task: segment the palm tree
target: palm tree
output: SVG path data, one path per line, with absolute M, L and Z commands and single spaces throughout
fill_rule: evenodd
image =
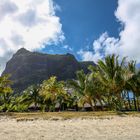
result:
M 89 78 L 90 82 L 88 83 L 90 83 L 90 87 L 92 87 L 92 90 L 91 91 L 94 95 L 94 100 L 95 102 L 94 103 L 96 108 L 96 102 L 99 102 L 101 107 L 101 110 L 103 110 L 103 103 L 106 103 L 107 104 L 105 99 L 107 99 L 105 97 L 106 89 L 99 80 L 97 76 L 97 68 L 93 66 L 89 66 L 89 70 L 92 72 L 89 74 Z
M 16 112 L 20 112 L 27 111 L 30 105 L 30 102 L 28 102 L 28 95 L 27 94 L 17 95 L 13 94 L 11 100 L 10 98 L 10 102 L 8 106 L 8 111 Z
M 63 97 L 67 95 L 65 88 L 64 89 L 64 84 L 61 82 L 57 82 L 56 77 L 54 76 L 52 77 L 50 77 L 50 79 L 44 81 L 42 85 L 41 86 L 39 93 L 40 96 L 42 96 L 44 101 L 43 100 L 44 104 L 47 103 L 47 107 L 48 105 L 50 111 L 54 111 L 55 110 L 55 106 L 58 101 L 60 103 L 60 107 L 62 102 L 63 102 L 62 95 Z
M 103 60 L 99 60 L 97 64 L 97 74 L 96 72 L 97 77 L 106 90 L 106 94 L 108 99 L 108 103 L 110 110 L 113 109 L 114 104 L 115 102 L 115 108 L 117 109 L 121 109 L 122 107 L 122 94 L 121 94 L 124 89 L 126 82 L 130 77 L 130 73 L 127 68 L 126 63 L 126 58 L 124 58 L 121 60 L 119 60 L 119 56 L 115 56 L 114 54 L 112 55 L 106 56 L 104 62 Z
M 83 70 L 79 71 L 78 71 L 76 75 L 77 77 L 77 79 L 75 80 L 71 80 L 69 81 L 69 85 L 73 88 L 74 88 L 76 94 L 78 99 L 79 105 L 82 105 L 84 108 L 84 104 L 87 103 L 90 105 L 93 111 L 95 110 L 94 93 L 95 93 L 93 89 L 94 89 L 94 85 L 92 84 L 92 80 L 90 80 L 90 78 L 88 74 L 86 75 Z M 93 104 L 94 101 L 94 106 Z
M 1 103 L 1 108 L 3 111 L 7 111 L 7 106 L 9 102 L 11 92 L 12 94 L 13 92 L 13 91 L 10 86 L 12 83 L 9 79 L 9 75 L 3 75 L 5 76 L 1 76 L 0 79 L 0 103 L 1 101 L 0 105 Z
M 130 61 L 128 64 L 128 69 L 131 71 L 132 75 L 131 79 L 128 80 L 127 85 L 127 89 L 128 91 L 132 91 L 134 96 L 134 102 L 135 110 L 140 110 L 139 105 L 140 90 L 140 71 L 137 70 L 136 66 L 136 62 L 134 61 Z
M 40 85 L 33 85 L 29 87 L 24 91 L 24 95 L 25 93 L 28 94 L 28 101 L 32 104 L 34 104 L 35 110 L 36 110 L 39 103 L 39 97 L 40 99 L 39 95 L 39 91 Z

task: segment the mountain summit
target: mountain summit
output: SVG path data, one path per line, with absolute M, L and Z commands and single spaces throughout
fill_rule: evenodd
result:
M 15 90 L 16 91 L 21 91 L 33 84 L 41 83 L 43 80 L 47 79 L 51 76 L 57 76 L 58 80 L 66 80 L 75 78 L 76 74 L 75 76 L 76 71 L 83 69 L 85 72 L 86 74 L 88 71 L 87 67 L 90 65 L 96 65 L 92 62 L 78 62 L 73 55 L 68 53 L 68 54 L 61 55 L 55 54 L 57 55 L 44 54 L 36 52 L 31 52 L 23 48 L 21 48 L 15 53 L 11 59 L 7 62 L 6 67 L 3 73 L 4 74 L 9 74 L 11 75 L 11 79 L 13 82 L 13 87 Z

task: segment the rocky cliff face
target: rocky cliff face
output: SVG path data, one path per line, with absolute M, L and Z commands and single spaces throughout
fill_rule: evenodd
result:
M 19 50 L 13 55 L 13 57 L 7 63 L 6 67 L 3 73 L 4 74 L 10 74 L 11 76 L 11 80 L 14 82 L 13 87 L 15 90 L 16 91 L 21 91 L 28 87 L 30 85 L 40 83 L 44 80 L 49 78 L 51 76 L 57 76 L 58 80 L 66 80 L 75 78 L 75 74 L 77 70 L 79 70 L 83 69 L 86 73 L 88 72 L 87 67 L 90 65 L 94 65 L 94 63 L 92 62 L 78 62 L 73 55 L 69 54 L 63 55 L 52 55 L 39 53 L 35 52 L 31 52 L 23 48 Z

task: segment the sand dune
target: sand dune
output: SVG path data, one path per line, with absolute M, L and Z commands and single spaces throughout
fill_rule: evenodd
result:
M 17 121 L 18 120 L 5 117 L 0 117 L 0 140 L 140 140 L 140 118 L 138 117 L 134 117 L 128 116 L 124 117 L 114 116 L 109 116 L 111 117 L 106 117 L 103 119 L 96 118 L 92 119 L 81 119 L 61 120 L 43 120 L 25 121 L 21 121 L 17 122 Z

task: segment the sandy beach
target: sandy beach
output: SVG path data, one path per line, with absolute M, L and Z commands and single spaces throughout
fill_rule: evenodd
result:
M 8 117 L 0 117 L 0 140 L 140 140 L 140 118 L 138 117 L 126 116 L 127 117 L 113 116 L 110 116 L 102 118 L 83 119 L 77 118 L 79 119 L 57 120 L 44 120 L 22 121 L 17 121 L 16 119 L 12 119 Z

